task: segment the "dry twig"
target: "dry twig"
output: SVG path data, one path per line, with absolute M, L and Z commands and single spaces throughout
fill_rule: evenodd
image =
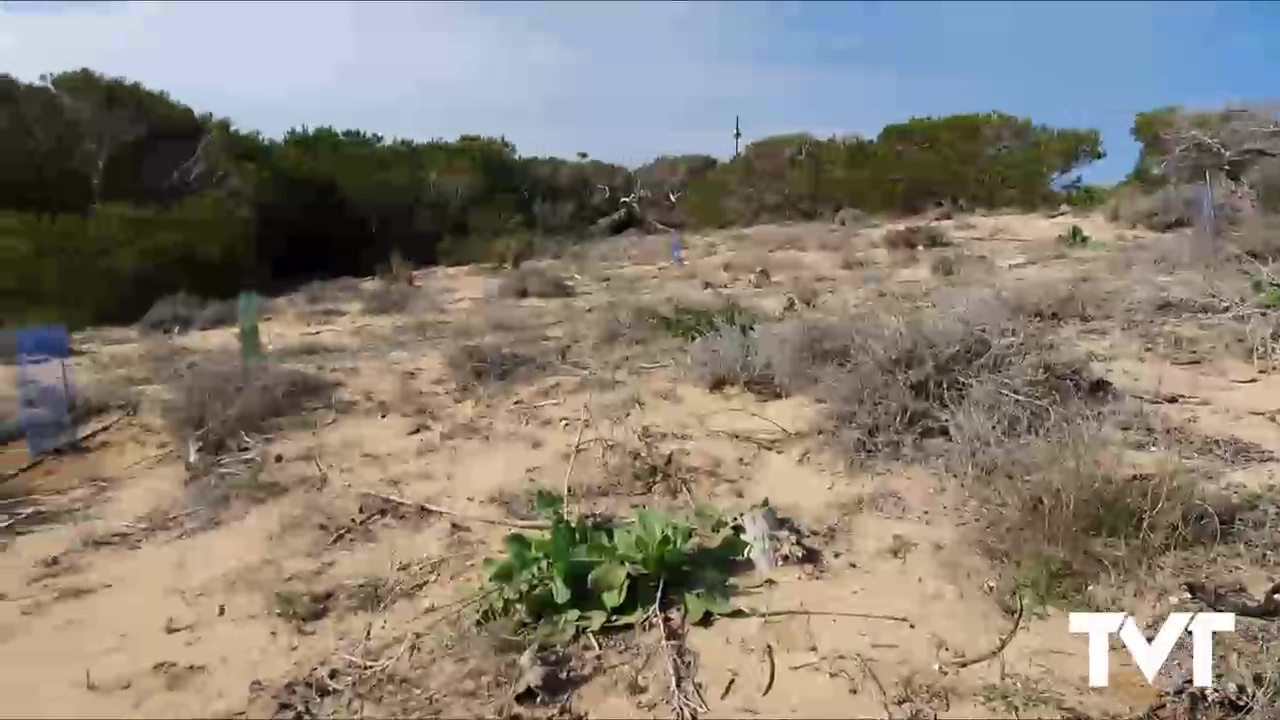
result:
M 469 521 L 521 529 L 548 529 L 552 526 L 550 522 L 539 520 L 519 520 L 499 518 L 488 518 L 461 512 L 448 508 L 424 502 L 411 501 L 397 496 L 365 490 L 364 494 L 392 503 L 422 511 L 454 517 Z
M 583 404 L 580 411 L 580 419 L 578 432 L 572 447 L 563 482 L 563 513 L 565 517 L 569 517 L 569 505 L 570 483 L 573 469 L 581 444 L 583 435 L 587 422 L 588 399 Z
M 953 659 L 947 663 L 948 666 L 957 669 L 961 669 L 981 663 L 996 657 L 1004 651 L 1020 628 L 1024 612 L 1024 604 L 1020 593 L 1014 593 L 1017 604 L 1013 625 L 1006 635 L 1001 638 L 993 649 L 971 658 L 961 657 Z

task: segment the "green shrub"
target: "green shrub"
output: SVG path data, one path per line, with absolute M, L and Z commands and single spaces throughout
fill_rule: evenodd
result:
M 564 642 L 580 632 L 637 625 L 656 610 L 665 610 L 669 603 L 683 608 L 686 622 L 693 624 L 734 611 L 729 581 L 736 562 L 744 557 L 747 546 L 723 520 L 704 518 L 699 528 L 653 510 L 640 510 L 633 523 L 610 525 L 584 518 L 570 519 L 563 514 L 563 499 L 543 490 L 537 497 L 538 512 L 551 523 L 549 529 L 535 536 L 514 532 L 505 537 L 505 557 L 485 560 L 488 601 L 480 620 L 514 619 L 543 640 Z

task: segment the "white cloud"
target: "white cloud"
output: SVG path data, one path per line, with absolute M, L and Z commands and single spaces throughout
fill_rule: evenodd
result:
M 31 80 L 43 73 L 85 66 L 165 90 L 181 101 L 275 136 L 296 124 L 330 124 L 422 139 L 466 133 L 505 134 L 527 153 L 568 155 L 581 149 L 603 158 L 636 164 L 661 152 L 729 152 L 734 113 L 743 112 L 751 137 L 808 126 L 830 132 L 871 130 L 892 117 L 895 100 L 892 77 L 877 73 L 782 67 L 756 61 L 752 56 L 768 38 L 767 16 L 737 4 L 731 10 L 716 3 L 624 3 L 201 2 L 72 4 L 58 12 L 0 11 L 0 70 Z M 810 96 L 834 93 L 860 99 L 862 122 L 814 116 L 797 124 Z

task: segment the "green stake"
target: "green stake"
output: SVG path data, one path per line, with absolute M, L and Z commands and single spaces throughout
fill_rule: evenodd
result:
M 256 293 L 250 291 L 240 293 L 238 305 L 239 335 L 243 362 L 247 364 L 262 357 L 262 351 L 258 323 L 258 298 Z

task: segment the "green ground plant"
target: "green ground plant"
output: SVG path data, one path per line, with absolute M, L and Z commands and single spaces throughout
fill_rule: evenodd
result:
M 564 514 L 562 497 L 544 491 L 537 494 L 537 512 L 550 522 L 550 528 L 534 535 L 514 531 L 505 538 L 505 556 L 485 561 L 487 599 L 479 618 L 483 622 L 510 618 L 541 641 L 566 643 L 580 633 L 638 625 L 655 612 L 681 607 L 687 623 L 696 624 L 734 611 L 730 578 L 736 563 L 743 558 L 747 546 L 721 518 L 701 515 L 692 523 L 653 510 L 641 510 L 633 521 L 609 524 L 586 517 L 570 518 Z
M 1073 224 L 1067 231 L 1058 236 L 1059 242 L 1066 247 L 1071 248 L 1084 248 L 1095 244 L 1093 238 L 1084 231 L 1079 225 Z

